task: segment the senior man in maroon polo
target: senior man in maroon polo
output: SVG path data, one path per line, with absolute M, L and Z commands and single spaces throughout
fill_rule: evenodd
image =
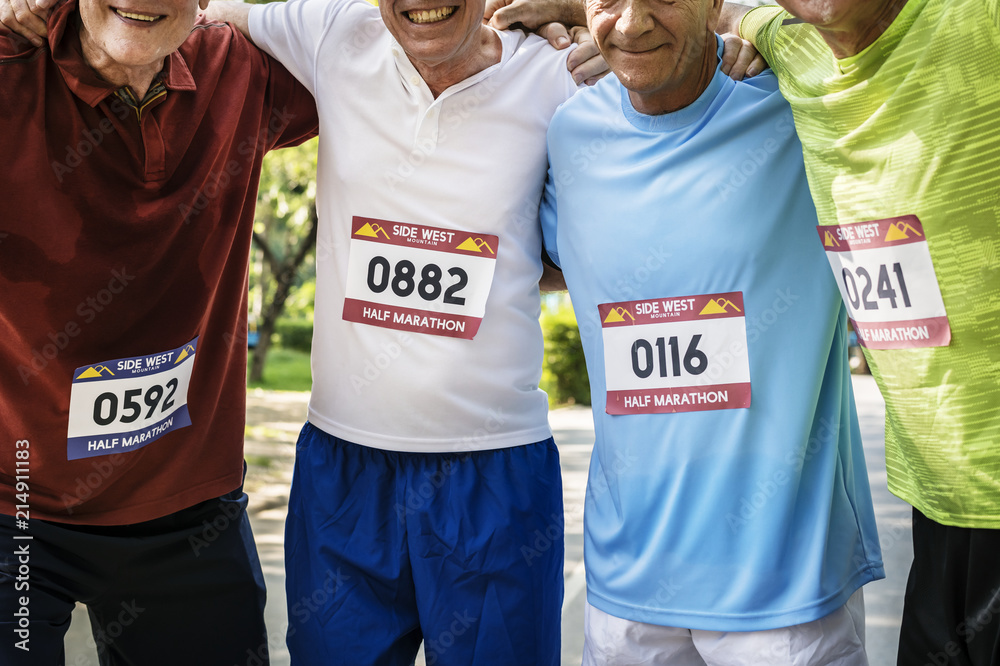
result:
M 48 19 L 48 39 L 35 44 L 0 27 L 0 154 L 2 158 L 0 237 L 0 664 L 63 664 L 63 640 L 75 602 L 87 604 L 102 664 L 224 665 L 267 662 L 263 578 L 246 514 L 246 495 L 242 492 L 248 256 L 261 160 L 268 149 L 304 141 L 318 130 L 314 99 L 286 70 L 225 24 L 196 24 L 199 0 L 71 0 L 58 6 Z

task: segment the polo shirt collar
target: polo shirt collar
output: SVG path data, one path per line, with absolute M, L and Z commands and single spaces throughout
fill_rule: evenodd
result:
M 101 79 L 85 61 L 76 24 L 78 17 L 77 0 L 68 0 L 55 7 L 48 20 L 48 40 L 53 59 L 60 71 L 66 84 L 80 99 L 92 107 L 96 106 L 115 91 L 117 87 Z M 161 79 L 167 89 L 190 91 L 196 90 L 196 85 L 190 70 L 179 50 L 170 54 L 166 59 Z

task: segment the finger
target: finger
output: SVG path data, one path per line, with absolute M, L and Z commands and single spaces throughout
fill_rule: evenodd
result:
M 509 0 L 489 0 L 487 1 L 484 13 L 484 20 L 489 21 L 497 10 L 507 5 Z M 51 1 L 49 0 L 38 0 L 43 1 Z
M 574 79 L 578 84 L 585 81 L 587 85 L 593 85 L 610 72 L 610 67 L 602 56 L 599 53 L 571 71 Z
M 747 41 L 740 51 L 736 60 L 730 72 L 730 77 L 736 80 L 742 80 L 746 75 L 748 69 L 754 58 L 758 55 L 756 49 Z
M 47 33 L 45 22 L 32 13 L 25 0 L 10 0 L 8 5 L 7 0 L 0 0 L 0 21 L 9 29 L 27 39 L 38 48 L 44 44 L 42 37 Z
M 600 53 L 598 48 L 589 31 L 584 28 L 574 28 L 571 32 L 573 42 L 577 44 L 578 48 L 568 55 L 567 62 L 568 68 L 572 71 Z M 578 83 L 583 80 L 579 78 Z
M 571 43 L 569 32 L 563 24 L 556 22 L 552 22 L 543 25 L 537 29 L 537 33 L 548 41 L 555 48 L 560 50 L 568 47 Z
M 737 61 L 739 54 L 743 47 L 743 40 L 736 35 L 728 34 L 721 35 L 723 42 L 723 52 L 720 69 L 725 75 L 730 75 L 733 66 Z
M 514 24 L 519 23 L 530 29 L 537 29 L 543 22 L 539 20 L 532 8 L 526 3 L 515 0 L 510 4 L 496 9 L 490 20 L 490 25 L 498 29 L 507 29 Z
M 746 75 L 748 78 L 756 76 L 768 68 L 768 64 L 762 55 L 758 53 L 747 69 Z
M 55 6 L 60 0 L 36 0 L 35 4 L 39 9 L 43 9 L 48 10 Z

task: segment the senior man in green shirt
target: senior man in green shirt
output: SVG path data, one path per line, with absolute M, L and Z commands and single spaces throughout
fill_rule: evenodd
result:
M 907 586 L 898 665 L 950 664 L 984 666 L 1000 664 L 1000 204 L 1000 0 L 779 0 L 780 7 L 728 10 L 728 18 L 770 63 L 793 110 L 820 222 L 819 233 L 887 407 L 886 448 L 889 490 L 913 506 L 914 561 Z

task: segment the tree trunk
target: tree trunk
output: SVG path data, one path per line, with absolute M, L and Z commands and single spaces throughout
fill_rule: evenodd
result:
M 264 308 L 258 326 L 258 343 L 253 353 L 249 378 L 250 382 L 258 383 L 262 381 L 264 368 L 277 322 L 283 312 L 299 269 L 316 243 L 318 218 L 315 204 L 310 205 L 309 228 L 294 254 L 290 253 L 283 261 L 279 261 L 263 237 L 254 232 L 253 239 L 262 252 L 271 274 L 276 281 L 274 292 Z

